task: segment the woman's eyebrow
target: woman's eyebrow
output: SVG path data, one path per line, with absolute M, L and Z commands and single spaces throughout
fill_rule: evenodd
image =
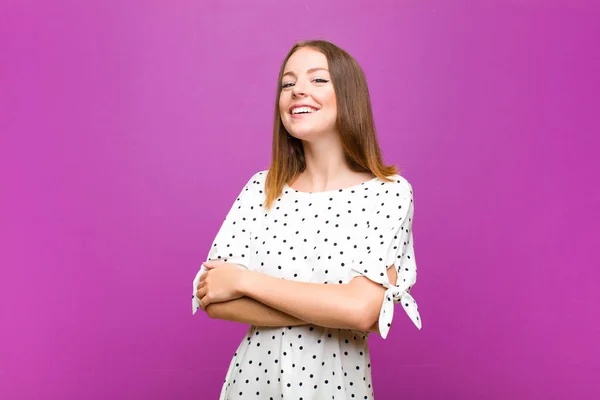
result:
M 312 68 L 307 70 L 307 73 L 311 73 L 319 70 L 323 70 L 329 72 L 327 68 L 321 67 L 315 67 L 317 68 Z M 290 71 L 286 72 L 281 76 L 288 76 L 286 75 L 296 76 L 296 74 L 294 72 Z

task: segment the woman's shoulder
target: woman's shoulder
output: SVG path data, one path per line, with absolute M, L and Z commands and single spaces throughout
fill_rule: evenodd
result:
M 257 196 L 264 195 L 264 186 L 268 170 L 259 170 L 261 171 L 254 172 L 249 176 L 247 181 L 242 192 L 245 193 L 246 198 L 254 198 Z
M 410 182 L 404 177 L 398 174 L 397 174 L 386 177 L 390 180 L 386 181 L 381 180 L 381 187 L 385 193 L 393 195 L 402 196 L 400 195 L 408 196 L 408 195 L 412 196 L 412 186 Z
M 255 172 L 253 172 L 248 181 L 248 185 L 260 185 L 262 190 L 262 186 L 264 186 L 264 182 L 265 182 L 268 171 L 269 170 L 260 170 Z

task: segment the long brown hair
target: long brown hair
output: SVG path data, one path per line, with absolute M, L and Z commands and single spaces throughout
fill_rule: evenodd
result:
M 369 172 L 385 181 L 392 181 L 387 177 L 399 173 L 395 165 L 383 165 L 381 153 L 377 140 L 369 92 L 364 72 L 356 60 L 347 52 L 330 42 L 323 39 L 297 42 L 291 49 L 283 61 L 279 73 L 275 106 L 271 164 L 265 182 L 265 208 L 269 209 L 274 201 L 281 195 L 284 185 L 292 182 L 307 166 L 301 140 L 289 135 L 282 122 L 279 107 L 279 103 L 282 87 L 282 79 L 286 63 L 293 53 L 302 47 L 310 47 L 326 55 L 337 104 L 337 116 L 336 127 L 341 137 L 346 161 L 352 170 L 359 172 Z

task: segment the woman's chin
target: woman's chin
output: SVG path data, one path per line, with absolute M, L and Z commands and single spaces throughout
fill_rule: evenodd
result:
M 312 130 L 305 129 L 307 130 L 295 130 L 290 132 L 291 136 L 297 139 L 304 140 L 310 140 L 310 138 L 315 136 L 315 132 Z

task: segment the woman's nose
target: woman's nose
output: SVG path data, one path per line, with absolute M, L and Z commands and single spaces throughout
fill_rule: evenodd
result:
M 306 95 L 306 93 L 305 88 L 297 83 L 296 83 L 293 88 L 292 93 L 295 96 L 302 96 Z
M 304 91 L 296 90 L 293 91 L 293 96 L 299 96 L 297 97 L 304 96 L 306 95 Z

